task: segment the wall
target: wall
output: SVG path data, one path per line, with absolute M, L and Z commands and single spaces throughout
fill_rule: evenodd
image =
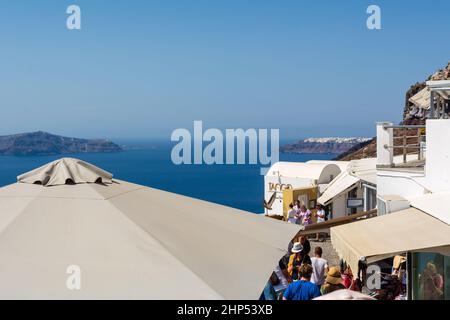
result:
M 332 218 L 334 218 L 343 217 L 351 214 L 351 208 L 347 208 L 347 206 L 348 192 L 346 192 L 337 197 L 334 198 L 332 204 Z M 364 198 L 364 192 L 363 188 L 359 187 L 356 187 L 356 198 Z M 363 206 L 362 208 L 357 208 L 357 212 L 360 212 L 364 210 Z
M 308 179 L 297 178 L 283 177 L 265 176 L 264 181 L 264 187 L 265 191 L 264 196 L 267 202 L 275 191 L 276 193 L 276 199 L 272 206 L 272 210 L 268 212 L 266 208 L 265 213 L 283 215 L 283 190 L 288 188 L 293 189 L 307 188 L 315 186 L 315 181 Z M 276 186 L 276 190 L 271 190 L 269 185 Z
M 436 120 L 426 120 L 426 158 L 424 171 L 422 172 L 411 170 L 412 171 L 389 169 L 379 169 L 377 172 L 377 188 L 378 195 L 399 195 L 408 198 L 422 195 L 429 192 L 436 192 L 450 190 L 450 144 L 445 142 L 450 141 L 450 119 L 440 119 Z
M 425 194 L 425 189 L 423 186 L 425 182 L 423 173 L 415 172 L 408 172 L 402 171 L 402 172 L 390 170 L 378 170 L 377 175 L 377 193 L 379 196 L 388 195 L 398 195 L 406 198 L 411 197 L 419 196 Z
M 292 204 L 297 200 L 301 200 L 303 198 L 307 199 L 308 203 L 302 203 L 303 204 L 314 213 L 316 211 L 314 208 L 317 202 L 317 187 L 304 188 L 287 190 L 283 191 L 283 214 L 286 219 L 287 215 L 290 210 L 289 205 Z M 312 201 L 316 202 L 313 204 L 308 204 Z
M 347 215 L 346 205 L 347 197 L 347 193 L 346 193 L 337 197 L 333 200 L 332 211 L 332 217 L 329 218 L 335 218 L 342 217 Z
M 426 140 L 427 138 L 426 147 L 427 150 L 426 155 L 426 184 L 431 186 L 431 191 L 436 192 L 450 189 L 450 120 L 446 119 L 441 119 L 437 120 L 426 120 Z
M 328 164 L 323 170 L 321 174 L 317 183 L 320 184 L 327 184 L 329 183 L 340 174 L 341 170 L 336 164 Z

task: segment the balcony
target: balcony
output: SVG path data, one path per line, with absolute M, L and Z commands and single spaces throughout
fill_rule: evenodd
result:
M 389 122 L 377 123 L 377 169 L 381 169 L 385 170 L 394 169 L 397 171 L 407 170 L 422 171 L 424 170 L 426 154 L 426 134 L 425 125 L 395 125 Z

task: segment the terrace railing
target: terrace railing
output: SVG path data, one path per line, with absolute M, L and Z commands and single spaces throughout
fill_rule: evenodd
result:
M 392 146 L 387 145 L 386 148 L 390 148 L 393 150 L 394 156 L 400 153 L 403 157 L 403 164 L 406 164 L 408 161 L 408 155 L 417 155 L 417 160 L 419 161 L 423 160 L 424 156 L 424 152 L 426 145 L 426 140 L 425 125 L 394 125 L 385 127 L 394 129 L 394 135 L 393 139 L 394 143 Z M 395 131 L 397 131 L 397 135 L 396 136 Z M 397 153 L 397 149 L 399 152 Z
M 420 164 L 424 162 L 426 146 L 426 133 L 424 125 L 395 125 L 391 123 L 380 123 L 377 127 L 377 150 L 378 166 L 390 167 L 403 166 L 420 166 Z M 402 163 L 394 162 L 394 156 L 398 156 L 402 156 Z
M 350 223 L 366 219 L 372 218 L 377 216 L 377 209 L 367 211 L 361 212 L 354 214 L 336 218 L 323 222 L 313 224 L 305 226 L 300 226 L 300 230 L 294 238 L 295 239 L 302 235 L 314 235 L 318 233 L 323 233 L 330 234 L 330 228 Z

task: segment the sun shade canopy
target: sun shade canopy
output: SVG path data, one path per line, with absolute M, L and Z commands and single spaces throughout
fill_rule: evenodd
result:
M 365 257 L 369 263 L 383 259 L 390 256 L 410 251 L 424 251 L 439 252 L 445 254 L 450 254 L 450 226 L 435 218 L 421 211 L 414 208 L 405 210 L 362 221 L 331 228 L 331 238 L 333 246 L 336 250 L 341 258 L 345 260 L 351 267 L 355 273 L 357 269 L 358 261 L 361 257 Z
M 317 200 L 319 204 L 327 205 L 338 196 L 348 191 L 355 186 L 355 184 L 361 180 L 351 175 L 346 171 L 339 174 L 327 187 L 321 196 Z
M 287 245 L 298 230 L 296 226 L 242 211 L 118 180 L 112 180 L 108 183 L 84 183 L 68 185 L 62 183 L 68 176 L 61 173 L 63 177 L 55 180 L 56 185 L 52 187 L 34 184 L 36 179 L 45 175 L 48 171 L 41 169 L 21 177 L 28 183 L 16 183 L 0 189 L 0 298 L 5 299 L 232 299 L 258 299 L 270 275 L 281 257 L 285 254 Z M 90 171 L 94 167 L 78 160 L 69 161 L 71 177 L 79 181 L 74 175 L 79 173 L 84 182 L 93 182 L 97 176 Z M 69 266 L 79 266 L 81 273 L 81 290 L 69 290 L 66 283 L 70 275 L 66 272 Z M 46 167 L 64 171 L 60 161 Z M 103 179 L 110 176 L 101 171 L 95 171 Z
M 327 294 L 321 296 L 314 299 L 312 300 L 376 300 L 376 299 L 365 294 L 356 291 L 345 289 L 340 289 L 342 290 L 337 290 Z
M 18 182 L 44 185 L 45 186 L 53 186 L 69 184 L 90 183 L 112 183 L 112 179 L 113 175 L 84 161 L 72 158 L 62 158 L 22 175 L 17 178 Z
M 430 105 L 430 88 L 426 87 L 410 98 L 409 101 L 415 105 L 417 107 L 423 109 L 429 109 Z

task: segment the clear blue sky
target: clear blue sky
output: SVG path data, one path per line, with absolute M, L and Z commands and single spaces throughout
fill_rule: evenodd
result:
M 43 130 L 58 134 L 81 137 L 137 138 L 168 137 L 173 129 L 192 126 L 193 120 L 203 120 L 206 127 L 231 128 L 280 128 L 282 137 L 374 135 L 374 122 L 381 120 L 400 121 L 405 93 L 411 83 L 421 80 L 450 61 L 450 44 L 448 40 L 450 0 L 423 1 L 401 0 L 377 1 L 198 0 L 104 1 L 100 0 L 8 1 L 0 0 L 0 89 L 1 117 L 0 134 Z M 371 31 L 366 28 L 366 9 L 369 4 L 378 4 L 382 10 L 382 31 Z M 66 7 L 71 4 L 80 5 L 82 12 L 82 31 L 66 30 Z

